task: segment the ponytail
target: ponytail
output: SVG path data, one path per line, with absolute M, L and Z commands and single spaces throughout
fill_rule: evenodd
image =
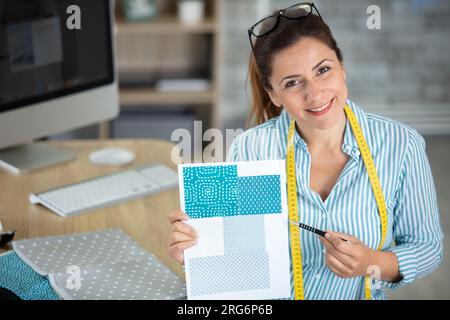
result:
M 253 53 L 250 58 L 249 68 L 248 71 L 248 75 L 251 87 L 252 97 L 252 109 L 249 117 L 247 123 L 247 127 L 254 117 L 257 126 L 258 125 L 272 118 L 277 116 L 281 114 L 281 109 L 273 104 L 267 92 L 263 86 L 256 61 Z

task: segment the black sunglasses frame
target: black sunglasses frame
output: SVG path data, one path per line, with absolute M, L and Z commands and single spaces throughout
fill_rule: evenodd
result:
M 283 18 L 291 20 L 299 20 L 310 15 L 315 10 L 318 16 L 323 19 L 314 3 L 297 3 L 279 11 L 277 14 L 270 15 L 260 20 L 248 29 L 248 34 L 253 54 L 255 55 L 255 50 L 254 45 L 252 40 L 252 36 L 259 38 L 264 36 L 268 34 L 274 30 L 278 25 L 280 18 Z M 309 13 L 306 15 L 295 18 L 283 15 L 285 11 L 300 5 L 308 5 L 311 9 Z M 263 34 L 257 35 L 253 32 L 254 28 L 261 23 L 266 20 L 274 17 L 277 19 L 273 27 L 264 32 Z

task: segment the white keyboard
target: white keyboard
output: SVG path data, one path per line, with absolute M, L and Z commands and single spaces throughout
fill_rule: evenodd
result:
M 154 194 L 176 187 L 178 184 L 178 178 L 177 173 L 165 166 L 160 164 L 154 164 L 129 170 L 98 177 L 77 183 L 64 186 L 38 193 L 30 194 L 29 200 L 33 204 L 40 204 L 60 215 L 64 217 L 72 216 L 77 214 L 95 209 L 109 206 L 131 200 Z

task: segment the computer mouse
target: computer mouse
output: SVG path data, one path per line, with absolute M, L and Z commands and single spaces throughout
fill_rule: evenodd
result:
M 112 147 L 104 148 L 92 152 L 89 157 L 91 162 L 96 165 L 124 165 L 129 163 L 133 161 L 135 157 L 134 153 L 129 150 L 124 148 Z

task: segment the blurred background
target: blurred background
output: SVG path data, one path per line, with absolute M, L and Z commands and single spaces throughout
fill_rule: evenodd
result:
M 51 139 L 84 138 L 159 138 L 170 141 L 174 129 L 184 128 L 193 133 L 195 120 L 201 120 L 203 132 L 208 128 L 231 129 L 244 128 L 250 109 L 249 91 L 246 87 L 247 66 L 250 50 L 246 29 L 275 9 L 281 9 L 296 3 L 296 1 L 269 0 L 116 0 L 117 37 L 121 112 L 119 117 L 113 121 L 55 136 Z M 317 0 L 315 4 L 324 19 L 329 25 L 343 53 L 348 79 L 349 97 L 366 111 L 386 116 L 414 127 L 424 136 L 438 194 L 441 222 L 446 236 L 444 262 L 433 274 L 396 291 L 388 293 L 390 299 L 450 299 L 450 264 L 448 257 L 450 242 L 450 171 L 447 166 L 450 161 L 450 65 L 449 61 L 450 41 L 450 0 L 404 0 L 386 1 Z M 366 11 L 370 5 L 378 5 L 381 16 L 381 29 L 370 30 L 366 23 L 371 13 Z

